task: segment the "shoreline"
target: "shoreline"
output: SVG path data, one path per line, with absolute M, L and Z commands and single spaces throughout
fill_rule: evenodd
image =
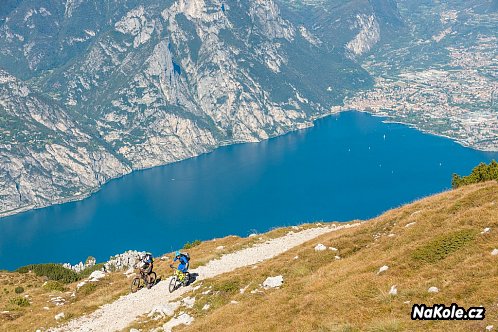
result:
M 300 124 L 296 124 L 295 128 L 289 130 L 281 134 L 268 137 L 269 138 L 257 141 L 222 141 L 205 152 L 182 159 L 163 164 L 159 164 L 151 167 L 133 169 L 129 172 L 113 178 L 110 178 L 99 186 L 87 192 L 80 195 L 57 200 L 48 204 L 39 206 L 33 205 L 24 206 L 19 208 L 0 212 L 0 222 L 5 222 L 1 220 L 7 217 L 21 214 L 27 212 L 54 206 L 81 201 L 91 196 L 101 190 L 104 186 L 112 181 L 134 173 L 154 168 L 167 166 L 179 162 L 211 153 L 219 148 L 233 145 L 244 144 L 257 144 L 275 138 L 281 137 L 288 134 L 315 127 L 315 122 L 324 118 L 346 112 L 356 112 L 365 113 L 374 117 L 381 118 L 383 123 L 388 124 L 400 124 L 416 130 L 422 133 L 444 138 L 448 139 L 464 147 L 485 153 L 498 153 L 498 150 L 483 150 L 466 143 L 466 142 L 452 137 L 422 129 L 413 124 L 400 121 L 394 121 L 392 116 L 380 114 L 372 111 L 342 108 L 341 106 L 335 106 L 333 109 L 326 113 L 311 116 L 310 120 Z

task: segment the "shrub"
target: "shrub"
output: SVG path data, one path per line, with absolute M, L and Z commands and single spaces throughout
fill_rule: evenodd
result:
M 26 273 L 32 271 L 38 276 L 44 276 L 51 280 L 60 281 L 64 283 L 69 283 L 77 281 L 81 279 L 81 278 L 76 272 L 66 268 L 59 264 L 48 263 L 50 264 L 40 264 L 28 265 L 20 268 L 15 271 L 21 273 Z
M 29 301 L 26 298 L 22 297 L 17 297 L 10 299 L 10 301 L 9 302 L 14 305 L 21 307 L 26 307 L 30 305 Z
M 62 292 L 66 290 L 65 289 L 64 285 L 60 282 L 52 280 L 50 280 L 43 286 L 46 290 L 53 291 L 58 291 Z
M 428 263 L 435 263 L 443 259 L 471 242 L 475 236 L 475 231 L 468 229 L 440 236 L 412 252 L 412 258 L 418 261 L 422 261 Z
M 24 288 L 20 286 L 19 286 L 15 288 L 15 292 L 16 294 L 20 294 L 24 292 Z
M 452 187 L 457 188 L 465 185 L 494 180 L 498 181 L 498 163 L 494 160 L 488 165 L 484 163 L 481 163 L 473 169 L 470 175 L 466 176 L 461 176 L 457 174 L 453 174 L 452 179 Z
M 92 293 L 96 290 L 97 286 L 95 283 L 86 283 L 78 289 L 78 294 L 81 295 L 86 296 Z
M 200 240 L 194 240 L 193 242 L 189 243 L 190 242 L 185 243 L 184 247 L 182 248 L 185 249 L 190 249 L 199 245 L 202 243 Z

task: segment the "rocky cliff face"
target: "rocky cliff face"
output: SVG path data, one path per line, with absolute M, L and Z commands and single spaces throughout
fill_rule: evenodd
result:
M 357 89 L 371 85 L 371 79 L 350 55 L 367 53 L 381 37 L 383 25 L 372 6 L 357 12 L 363 0 L 348 8 L 348 18 L 333 25 L 348 32 L 339 39 L 332 39 L 325 29 L 329 16 L 324 16 L 321 25 L 313 27 L 306 18 L 307 13 L 292 1 L 257 0 L 241 1 L 197 0 L 157 1 L 133 0 L 68 0 L 64 2 L 22 0 L 10 2 L 0 13 L 0 119 L 1 123 L 0 152 L 0 216 L 86 196 L 108 180 L 138 169 L 160 165 L 205 153 L 221 145 L 239 142 L 255 142 L 311 125 L 313 119 L 329 112 L 330 108 Z

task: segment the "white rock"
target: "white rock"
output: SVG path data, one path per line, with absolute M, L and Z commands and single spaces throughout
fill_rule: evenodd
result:
M 323 251 L 327 249 L 328 248 L 324 245 L 320 243 L 321 244 L 317 244 L 314 249 L 316 251 Z
M 491 253 L 492 256 L 497 256 L 498 254 L 498 249 L 493 249 Z
M 240 302 L 233 300 L 229 303 L 233 304 L 237 304 Z
M 51 308 L 47 307 L 43 307 L 44 310 L 49 310 Z
M 97 270 L 97 271 L 92 272 L 88 278 L 90 282 L 96 282 L 105 277 L 105 273 L 101 271 Z
M 394 285 L 392 286 L 391 287 L 389 293 L 391 295 L 397 295 L 397 287 L 398 286 Z
M 494 327 L 493 325 L 489 325 L 487 326 L 486 327 L 487 332 L 488 331 L 492 331 Z
M 409 304 L 411 302 L 409 300 L 407 301 L 402 302 L 405 304 Z
M 405 225 L 406 229 L 408 227 L 410 227 L 416 224 L 416 222 L 412 222 Z
M 392 233 L 387 235 L 389 236 L 387 237 L 393 237 L 396 235 Z
M 437 287 L 433 286 L 429 288 L 428 291 L 430 293 L 438 293 L 439 291 L 439 289 Z
M 86 283 L 86 281 L 81 281 L 83 282 L 79 282 L 77 285 L 77 289 L 78 289 L 85 285 Z
M 164 305 L 160 305 L 155 307 L 149 312 L 148 317 L 150 318 L 154 318 L 155 320 L 168 316 L 168 317 L 173 316 L 176 309 L 180 306 L 180 302 L 170 302 Z
M 210 307 L 210 305 L 209 304 L 205 304 L 202 309 L 203 310 L 205 311 L 209 309 Z
M 283 276 L 279 275 L 279 276 L 272 277 L 268 277 L 263 283 L 263 286 L 265 289 L 272 288 L 280 287 L 283 283 Z
M 295 260 L 299 258 L 299 256 L 297 254 L 293 259 Z
M 187 297 L 182 300 L 182 301 L 184 305 L 188 308 L 192 308 L 195 303 L 195 297 Z
M 487 227 L 485 228 L 484 228 L 482 232 L 481 233 L 481 234 L 485 234 L 490 232 L 491 228 Z
M 335 258 L 335 260 L 340 260 L 341 258 L 341 257 L 337 255 L 333 258 Z
M 334 251 L 338 251 L 338 249 L 334 247 L 330 247 L 327 249 Z
M 381 267 L 380 266 L 378 273 L 379 274 L 388 270 L 390 268 L 386 265 L 385 265 Z
M 224 248 L 224 246 L 219 246 L 215 249 L 218 250 L 223 250 Z
M 163 325 L 163 328 L 165 332 L 171 332 L 174 327 L 181 325 L 190 325 L 194 320 L 195 319 L 186 313 L 183 313 L 178 316 L 170 320 L 170 321 Z
M 253 233 L 248 236 L 250 237 L 254 237 L 258 235 L 254 233 Z
M 130 331 L 128 332 L 141 332 L 137 329 L 134 328 L 130 329 Z
M 65 316 L 64 312 L 62 312 L 54 316 L 55 320 L 58 320 L 56 321 L 63 319 Z

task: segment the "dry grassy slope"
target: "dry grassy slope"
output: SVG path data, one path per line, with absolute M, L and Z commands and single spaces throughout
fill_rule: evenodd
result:
M 467 187 L 437 195 L 391 211 L 354 229 L 332 232 L 261 265 L 255 269 L 248 267 L 205 283 L 196 293 L 196 304 L 190 313 L 197 318 L 191 326 L 180 328 L 181 331 L 312 331 L 396 331 L 400 330 L 419 331 L 431 330 L 452 331 L 483 331 L 488 324 L 498 328 L 498 257 L 490 254 L 498 245 L 498 183 L 491 182 Z M 448 305 L 453 302 L 465 307 L 483 305 L 487 309 L 485 322 L 416 322 L 409 320 L 412 303 L 444 303 Z M 280 274 L 284 275 L 284 286 L 280 289 L 250 294 L 266 277 Z M 315 252 L 312 248 L 318 243 L 338 248 L 341 259 L 335 260 L 333 251 Z M 393 296 L 388 294 L 391 285 L 397 285 L 399 295 Z M 432 295 L 426 291 L 432 286 L 438 287 L 440 292 Z M 389 265 L 389 271 L 378 275 L 379 267 Z M 444 258 L 438 255 L 445 250 L 455 250 Z M 210 285 L 215 290 L 208 295 L 201 295 Z M 484 235 L 480 233 L 486 227 L 491 227 L 491 232 Z M 212 307 L 207 311 L 200 309 L 208 302 Z M 249 286 L 244 294 L 239 294 L 239 288 Z M 239 304 L 229 304 L 233 299 Z
M 240 330 L 247 331 L 290 330 L 349 331 L 362 330 L 385 331 L 408 330 L 483 330 L 486 325 L 498 325 L 498 257 L 489 255 L 498 243 L 498 183 L 492 182 L 466 187 L 431 197 L 391 211 L 356 228 L 329 233 L 257 267 L 248 267 L 220 277 L 205 281 L 195 293 L 197 303 L 187 311 L 197 318 L 192 325 L 178 330 Z M 120 273 L 113 273 L 99 282 L 88 292 L 76 292 L 76 297 L 70 297 L 77 283 L 67 285 L 63 292 L 42 287 L 44 280 L 34 275 L 0 272 L 0 331 L 28 331 L 56 325 L 55 314 L 63 311 L 69 319 L 89 312 L 129 291 L 129 280 Z M 449 303 L 456 302 L 462 306 L 485 305 L 488 319 L 483 322 L 410 322 L 409 315 L 413 303 Z M 285 235 L 291 228 L 283 228 L 252 238 L 228 237 L 205 242 L 189 250 L 193 259 L 193 267 L 201 265 L 223 253 L 239 250 L 256 242 Z M 280 274 L 284 275 L 285 283 L 281 289 L 251 294 L 266 277 Z M 21 296 L 28 295 L 31 305 L 27 307 L 19 307 L 9 303 L 17 286 L 23 286 L 25 291 Z M 429 262 L 440 258 L 435 250 L 438 244 L 457 249 L 447 257 L 435 262 Z M 315 252 L 312 248 L 318 243 L 338 248 L 341 260 L 334 260 L 335 253 L 331 251 Z M 170 273 L 167 262 L 156 260 L 156 271 L 165 279 Z M 58 307 L 48 302 L 50 296 L 61 296 L 67 299 L 67 305 Z M 165 321 L 150 321 L 144 320 L 134 325 L 149 328 L 162 325 Z M 393 284 L 398 285 L 398 295 L 393 297 L 387 294 Z M 378 268 L 384 264 L 390 267 L 386 273 L 377 276 Z M 437 286 L 441 291 L 436 294 L 426 293 L 429 286 Z M 479 234 L 485 226 L 493 228 L 489 234 Z M 239 289 L 247 286 L 246 293 L 240 294 Z M 201 310 L 205 304 L 210 304 L 210 310 Z M 210 294 L 202 295 L 209 287 Z M 224 246 L 224 250 L 217 250 L 217 246 Z M 229 304 L 233 299 L 239 304 Z

